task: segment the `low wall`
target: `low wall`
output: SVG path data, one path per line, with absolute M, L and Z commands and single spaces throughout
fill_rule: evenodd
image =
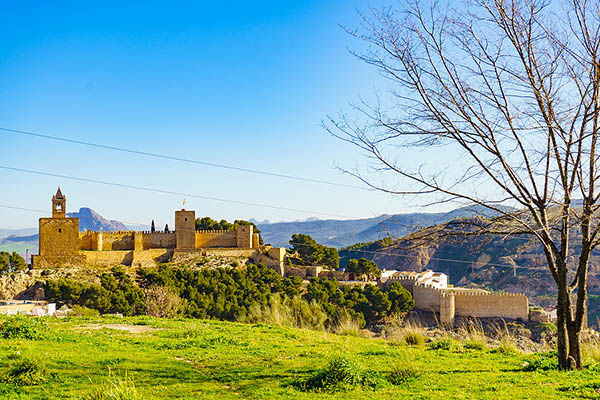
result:
M 210 231 L 195 231 L 195 248 L 227 247 L 237 247 L 237 235 L 236 231 L 230 231 L 220 230 Z
M 115 250 L 113 251 L 81 251 L 82 255 L 84 255 L 87 263 L 90 266 L 98 267 L 102 266 L 121 265 L 131 265 L 133 258 L 133 251 L 129 250 Z
M 479 318 L 496 317 L 510 319 L 519 319 L 527 321 L 529 316 L 528 301 L 527 297 L 522 294 L 478 292 L 464 290 L 466 291 L 455 291 L 455 313 L 459 316 L 470 316 Z

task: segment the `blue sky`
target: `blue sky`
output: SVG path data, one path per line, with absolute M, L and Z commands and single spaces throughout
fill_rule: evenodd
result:
M 132 149 L 342 183 L 360 185 L 355 179 L 341 174 L 334 167 L 335 163 L 350 168 L 365 161 L 356 149 L 329 136 L 320 126 L 320 120 L 347 108 L 348 103 L 371 95 L 386 84 L 375 71 L 350 55 L 347 48 L 359 49 L 362 45 L 342 30 L 338 24 L 353 26 L 360 22 L 356 11 L 366 4 L 357 0 L 289 2 L 126 2 L 101 2 L 91 5 L 84 2 L 3 2 L 3 34 L 0 39 L 0 126 Z M 1 165 L 174 191 L 300 209 L 355 218 L 416 210 L 403 200 L 377 193 L 287 180 L 151 158 L 0 132 Z M 50 199 L 59 184 L 67 197 L 69 211 L 87 205 L 106 217 L 132 223 L 147 223 L 154 218 L 159 226 L 173 223 L 173 210 L 181 207 L 182 197 L 0 170 L 3 192 L 0 204 L 50 211 Z M 186 208 L 195 209 L 198 215 L 229 219 L 292 220 L 326 216 L 187 198 Z M 35 227 L 40 214 L 0 208 L 0 228 Z

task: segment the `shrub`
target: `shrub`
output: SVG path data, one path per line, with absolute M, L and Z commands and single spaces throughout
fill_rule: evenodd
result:
M 546 352 L 544 353 L 536 353 L 523 364 L 523 371 L 531 372 L 534 371 L 546 371 L 551 370 L 558 369 L 558 363 L 557 352 Z
M 425 337 L 421 332 L 415 331 L 411 331 L 413 332 L 407 332 L 404 337 L 404 340 L 407 345 L 417 346 L 418 345 L 423 345 L 425 341 Z
M 48 326 L 42 320 L 32 317 L 18 316 L 14 316 L 6 319 L 0 323 L 0 338 L 9 339 L 15 339 L 38 340 L 45 338 L 48 334 Z
M 316 373 L 307 380 L 295 385 L 300 389 L 306 391 L 312 391 L 333 392 L 344 391 L 351 388 L 359 386 L 366 388 L 373 389 L 386 383 L 380 373 L 372 371 L 362 371 L 360 367 L 352 360 L 344 357 L 338 357 L 331 360 L 325 369 Z
M 146 307 L 146 314 L 154 317 L 163 318 L 175 318 L 181 314 L 181 298 L 169 288 L 165 286 L 152 285 L 151 287 L 145 290 L 146 299 L 145 303 Z
M 454 343 L 452 339 L 443 337 L 439 339 L 435 340 L 428 344 L 428 347 L 433 350 L 450 350 L 454 347 Z
M 2 377 L 2 381 L 6 383 L 24 386 L 35 385 L 46 381 L 47 377 L 51 376 L 47 371 L 44 365 L 40 361 L 20 357 L 16 357 L 8 372 Z
M 132 379 L 125 373 L 123 378 L 116 376 L 109 368 L 109 374 L 107 380 L 97 388 L 90 394 L 83 398 L 87 400 L 137 400 L 148 399 L 148 397 L 139 394 Z
M 389 382 L 395 385 L 402 385 L 410 382 L 416 380 L 421 374 L 416 368 L 409 366 L 406 367 L 394 368 L 388 377 Z

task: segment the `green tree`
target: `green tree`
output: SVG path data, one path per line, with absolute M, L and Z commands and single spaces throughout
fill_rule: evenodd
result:
M 414 301 L 410 292 L 403 287 L 399 282 L 392 282 L 386 290 L 388 297 L 391 302 L 390 313 L 396 313 L 410 311 L 414 306 Z
M 369 279 L 378 279 L 381 275 L 381 270 L 378 268 L 376 263 L 372 261 L 365 258 L 357 259 L 349 259 L 346 269 L 349 272 L 354 273 L 358 277 L 366 277 Z
M 309 235 L 303 234 L 293 234 L 289 242 L 294 250 L 297 252 L 305 263 L 313 265 L 323 265 L 335 270 L 339 268 L 339 255 L 336 249 L 319 244 Z

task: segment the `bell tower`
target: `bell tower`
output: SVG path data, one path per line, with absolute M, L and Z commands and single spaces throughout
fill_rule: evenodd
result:
M 56 194 L 52 198 L 52 218 L 66 218 L 66 197 L 62 193 L 59 186 Z

